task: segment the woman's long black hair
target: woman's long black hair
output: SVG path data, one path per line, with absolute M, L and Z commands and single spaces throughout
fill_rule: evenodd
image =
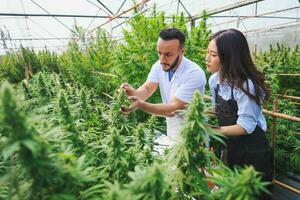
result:
M 222 83 L 225 81 L 233 87 L 239 88 L 243 91 L 252 99 L 259 105 L 263 102 L 261 100 L 267 101 L 270 95 L 270 91 L 268 86 L 265 82 L 265 78 L 262 72 L 257 69 L 251 57 L 249 47 L 246 39 L 244 35 L 239 31 L 235 29 L 230 29 L 226 30 L 220 31 L 212 35 L 211 40 L 214 40 L 216 44 L 221 64 L 220 71 L 220 82 Z M 248 79 L 251 79 L 254 85 L 254 95 L 251 94 L 249 90 Z M 247 88 L 242 86 L 246 83 Z

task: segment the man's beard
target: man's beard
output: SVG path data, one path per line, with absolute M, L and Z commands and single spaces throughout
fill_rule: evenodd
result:
M 174 62 L 170 65 L 169 69 L 165 70 L 164 68 L 162 69 L 166 72 L 173 71 L 173 70 L 177 65 L 179 61 L 179 55 L 178 55 Z

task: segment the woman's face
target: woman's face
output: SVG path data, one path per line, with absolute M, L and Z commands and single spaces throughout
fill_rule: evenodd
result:
M 218 55 L 218 52 L 217 47 L 214 40 L 211 40 L 207 49 L 206 57 L 205 59 L 207 71 L 211 73 L 215 73 L 215 72 L 219 71 L 220 67 L 220 59 Z

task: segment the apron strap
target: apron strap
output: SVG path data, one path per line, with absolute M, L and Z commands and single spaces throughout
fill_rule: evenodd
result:
M 219 85 L 218 83 L 214 89 L 216 97 L 217 99 L 219 89 Z M 233 89 L 235 88 L 231 87 L 231 97 L 234 101 L 234 96 Z M 216 100 L 216 99 L 215 98 L 215 100 Z
M 214 89 L 215 93 L 215 103 L 214 101 L 215 105 L 215 109 L 217 113 L 218 111 L 218 105 L 217 104 L 219 103 L 218 98 L 219 85 L 218 83 Z
M 218 83 L 214 89 L 216 98 L 215 97 L 215 102 L 218 95 L 219 88 L 219 84 Z

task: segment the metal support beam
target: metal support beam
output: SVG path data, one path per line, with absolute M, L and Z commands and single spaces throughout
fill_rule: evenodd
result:
M 192 18 L 192 16 L 184 5 L 181 1 L 182 0 L 179 0 L 179 2 L 183 8 L 190 18 Z
M 123 1 L 123 2 L 115 14 L 116 16 L 122 8 L 126 1 L 126 0 Z
M 283 19 L 296 20 L 300 20 L 300 17 L 289 17 L 273 16 L 245 16 L 243 15 L 239 16 L 233 15 L 235 16 L 226 16 L 228 15 L 222 16 L 218 15 L 216 16 L 210 16 L 210 18 L 239 18 L 236 20 L 232 20 L 231 22 L 239 21 L 248 18 L 246 19 L 251 18 L 264 18 L 268 19 L 266 18 L 273 19 Z M 218 25 L 220 25 L 219 23 Z
M 180 14 L 179 13 L 179 8 L 180 0 L 178 0 L 177 4 L 176 15 Z
M 239 20 L 241 21 L 242 20 L 253 18 L 263 18 L 263 16 L 273 14 L 287 11 L 300 8 L 300 6 L 295 6 L 297 7 L 292 7 L 284 9 L 274 11 L 270 12 L 262 13 L 257 15 L 257 14 L 256 12 L 255 16 L 240 16 Z M 221 25 L 226 24 L 237 21 L 236 19 L 227 21 L 211 26 L 212 27 Z M 219 17 L 217 16 L 209 16 L 212 17 Z M 278 17 L 279 19 L 282 17 Z M 281 18 L 285 18 L 287 17 L 283 17 Z M 223 17 L 225 17 L 224 15 Z M 236 15 L 235 17 L 237 17 Z
M 72 18 L 76 17 L 81 18 L 104 18 L 106 19 L 110 16 L 103 16 L 87 15 L 74 15 L 58 14 L 39 14 L 17 13 L 0 13 L 0 16 L 6 16 L 23 17 L 68 17 Z M 131 17 L 127 16 L 120 16 L 117 18 L 122 18 L 127 19 Z
M 231 10 L 233 10 L 233 9 L 245 6 L 262 1 L 263 0 L 242 0 L 244 1 L 240 1 L 223 7 L 212 10 L 207 11 L 206 14 L 206 15 L 211 16 L 209 15 L 214 15 L 220 13 Z M 203 17 L 203 14 L 199 14 L 194 16 L 193 15 L 192 19 L 196 19 L 195 20 Z
M 104 5 L 106 4 L 104 4 L 99 0 L 96 1 L 101 4 L 111 15 L 115 15 L 114 14 L 109 8 Z
M 55 17 L 74 18 L 100 18 L 105 19 L 109 18 L 109 16 L 97 15 L 73 15 L 55 14 L 28 14 L 20 13 L 0 13 L 0 16 L 5 16 L 24 17 Z M 268 18 L 287 19 L 299 20 L 300 18 L 298 17 L 290 17 L 272 16 L 266 16 L 262 15 L 254 16 L 238 16 L 234 15 L 229 16 L 225 15 L 218 15 L 214 16 L 209 16 L 212 18 L 236 18 L 240 17 L 240 21 L 241 20 L 248 18 Z M 126 16 L 120 16 L 116 18 L 126 19 L 130 19 L 132 17 Z M 228 23 L 236 21 L 237 20 L 234 20 L 225 22 L 226 23 Z M 173 17 L 167 16 L 164 18 L 171 18 Z M 153 18 L 151 17 L 146 17 L 149 18 Z M 189 19 L 189 17 L 186 18 Z M 191 19 L 194 20 L 196 19 Z
M 35 40 L 39 41 L 40 40 L 44 41 L 49 40 L 70 40 L 75 38 L 69 37 L 64 37 L 58 38 L 54 37 L 56 38 L 52 37 L 33 37 L 31 38 L 2 38 L 3 41 L 24 41 Z M 120 36 L 114 36 L 116 37 L 112 37 L 115 38 L 123 38 Z M 103 36 L 103 37 L 100 38 L 107 38 Z
M 74 35 L 78 36 L 79 35 L 75 32 L 65 24 L 61 21 L 55 17 L 53 17 L 54 19 L 66 28 L 71 31 Z M 29 0 L 41 9 L 48 14 L 50 14 L 50 12 L 49 12 L 44 8 L 33 0 Z

